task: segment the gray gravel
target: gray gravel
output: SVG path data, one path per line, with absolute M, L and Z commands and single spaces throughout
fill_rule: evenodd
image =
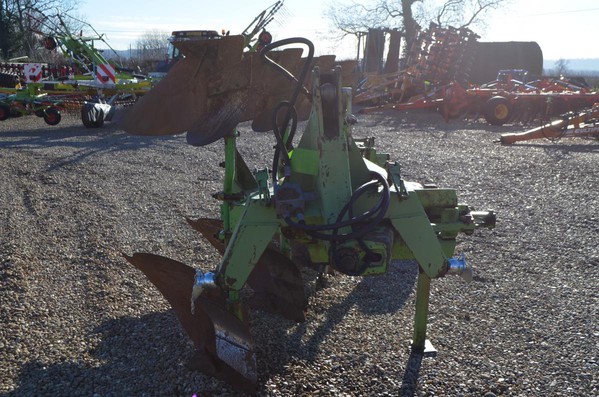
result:
M 534 141 L 509 147 L 494 143 L 501 132 L 523 130 L 521 126 L 490 127 L 483 123 L 461 122 L 443 123 L 437 115 L 390 113 L 361 116 L 354 133 L 357 137 L 376 136 L 378 146 L 401 162 L 406 179 L 456 188 L 461 202 L 498 212 L 498 228 L 461 237 L 457 252 L 463 252 L 476 272 L 471 285 L 454 276 L 433 281 L 428 336 L 439 351 L 436 357 L 410 356 L 409 347 L 413 323 L 416 267 L 412 262 L 394 264 L 386 276 L 371 278 L 334 277 L 323 287 L 317 287 L 312 273 L 306 273 L 310 309 L 305 323 L 296 324 L 263 312 L 253 312 L 252 329 L 258 353 L 259 395 L 288 396 L 598 396 L 598 344 L 599 196 L 599 143 L 593 140 Z M 146 138 L 128 136 L 111 123 L 99 130 L 85 130 L 75 118 L 65 118 L 58 127 L 47 127 L 40 118 L 30 117 L 0 122 L 0 323 L 0 394 L 8 396 L 199 396 L 235 395 L 227 385 L 185 368 L 193 349 L 165 300 L 140 273 L 123 260 L 121 254 L 143 251 L 164 255 L 209 270 L 218 263 L 219 254 L 186 225 L 184 217 L 218 216 L 218 203 L 209 196 L 220 188 L 222 145 L 218 143 L 200 149 L 186 145 L 184 137 Z M 253 166 L 270 166 L 272 136 L 253 133 L 243 125 L 239 148 Z

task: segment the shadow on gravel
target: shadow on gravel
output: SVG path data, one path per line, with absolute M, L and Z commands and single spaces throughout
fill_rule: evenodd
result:
M 415 129 L 420 129 L 427 132 L 433 131 L 446 134 L 459 131 L 484 131 L 500 133 L 520 131 L 536 127 L 536 125 L 526 126 L 519 124 L 508 124 L 501 126 L 490 125 L 484 120 L 477 120 L 469 118 L 463 119 L 456 119 L 445 121 L 440 114 L 430 111 L 399 111 L 391 109 L 386 109 L 378 111 L 362 114 L 356 114 L 358 121 L 358 127 L 387 127 L 400 132 L 404 129 L 409 129 L 411 132 Z
M 210 378 L 187 369 L 186 363 L 193 353 L 193 346 L 182 329 L 173 311 L 154 313 L 139 318 L 125 317 L 105 321 L 90 333 L 90 340 L 99 336 L 100 342 L 91 350 L 80 354 L 93 357 L 76 361 L 57 358 L 56 362 L 50 363 L 31 361 L 23 365 L 20 371 L 17 388 L 5 396 L 12 397 L 27 395 L 75 396 L 108 395 L 186 395 L 184 389 L 193 383 L 199 387 L 217 387 L 212 393 L 216 395 L 229 387 L 221 383 L 216 386 Z M 274 323 L 267 313 L 255 313 L 253 317 L 258 322 L 266 322 L 268 331 L 255 337 L 259 363 L 260 381 L 258 392 L 265 392 L 264 382 L 273 375 L 284 372 L 289 361 L 313 360 L 327 354 L 321 346 L 329 333 L 338 326 L 353 307 L 368 315 L 394 313 L 404 306 L 412 293 L 417 275 L 417 265 L 413 262 L 394 262 L 385 276 L 363 278 L 344 300 L 333 306 L 310 308 L 326 317 L 306 343 L 303 335 L 308 330 L 310 320 L 298 326 L 295 333 L 287 332 L 294 324 L 276 316 Z M 368 357 L 365 353 L 348 357 L 334 357 L 339 365 L 367 365 Z M 419 365 L 415 367 L 411 357 L 406 368 L 411 383 L 415 388 Z M 391 283 L 397 286 L 394 295 L 384 294 L 383 286 Z M 139 388 L 140 382 L 132 380 L 144 377 L 143 390 Z M 373 325 L 356 323 L 356 326 L 369 327 Z M 184 384 L 178 384 L 176 379 L 185 379 Z M 212 392 L 204 388 L 201 393 Z
M 204 376 L 186 369 L 186 359 L 190 357 L 193 351 L 193 347 L 182 330 L 173 312 L 169 311 L 154 313 L 138 318 L 126 317 L 106 321 L 92 332 L 92 338 L 99 334 L 102 338 L 95 349 L 88 352 L 97 363 L 96 367 L 83 361 L 58 361 L 50 364 L 33 361 L 27 363 L 21 368 L 17 388 L 12 392 L 4 395 L 8 397 L 27 396 L 90 396 L 97 394 L 102 396 L 151 395 L 187 396 L 183 389 L 184 385 L 177 383 L 176 379 L 190 379 Z M 145 378 L 145 382 L 139 382 L 139 378 Z
M 67 164 L 79 162 L 95 154 L 126 152 L 159 145 L 165 149 L 175 149 L 184 138 L 180 136 L 135 136 L 124 133 L 115 124 L 105 126 L 99 129 L 89 129 L 77 126 L 73 126 L 52 130 L 44 128 L 22 131 L 0 133 L 0 149 L 4 148 L 9 149 L 13 148 L 26 149 L 44 149 L 55 148 L 64 149 L 69 148 L 74 149 L 75 153 L 56 163 L 49 170 L 57 169 Z
M 418 272 L 418 268 L 416 262 L 394 262 L 384 276 L 365 277 L 361 281 L 345 299 L 337 304 L 322 309 L 316 308 L 312 309 L 322 313 L 326 319 L 317 329 L 306 343 L 298 350 L 303 353 L 301 359 L 313 360 L 319 352 L 321 345 L 328 335 L 348 314 L 353 307 L 357 307 L 360 312 L 368 316 L 394 313 L 403 307 L 413 290 Z M 397 288 L 394 295 L 385 294 L 389 284 L 395 285 Z M 302 333 L 296 333 L 292 338 L 294 343 L 301 343 Z M 300 328 L 305 332 L 305 327 Z M 366 323 L 361 325 L 367 327 Z
M 117 125 L 110 125 L 97 129 L 91 129 L 75 126 L 66 127 L 54 130 L 50 130 L 46 128 L 41 128 L 24 131 L 0 132 L 0 148 L 36 148 L 59 147 L 88 148 L 93 148 L 98 149 L 107 147 L 107 143 L 111 142 L 112 149 L 125 150 L 130 150 L 153 145 L 154 144 L 181 140 L 181 135 L 167 136 L 137 136 L 128 134 L 118 129 Z
M 404 377 L 403 377 L 400 396 L 403 397 L 411 397 L 415 395 L 417 383 L 422 362 L 424 355 L 421 353 L 412 352 L 410 355 L 405 367 Z
M 281 321 L 279 327 L 270 327 L 268 333 L 256 335 L 256 345 L 261 351 L 260 364 L 266 367 L 260 371 L 269 374 L 278 374 L 288 371 L 288 363 L 301 361 L 310 362 L 330 358 L 336 365 L 351 367 L 368 365 L 369 359 L 367 352 L 347 354 L 340 356 L 335 354 L 336 349 L 330 346 L 333 341 L 327 339 L 333 330 L 340 336 L 336 336 L 337 344 L 343 337 L 341 330 L 349 324 L 353 327 L 366 330 L 375 334 L 379 331 L 374 327 L 373 322 L 362 322 L 360 318 L 355 321 L 347 320 L 347 316 L 354 316 L 352 309 L 356 309 L 367 316 L 374 316 L 394 313 L 403 308 L 413 293 L 418 272 L 418 264 L 413 261 L 397 261 L 392 264 L 385 275 L 366 277 L 341 301 L 336 304 L 328 306 L 318 306 L 317 298 L 314 296 L 308 310 L 308 321 L 294 326 L 288 321 Z M 335 278 L 320 289 L 317 294 L 326 295 L 326 289 L 335 287 Z M 389 284 L 396 285 L 393 295 L 386 293 Z M 311 326 L 316 322 L 321 323 L 315 329 Z M 408 317 L 405 322 L 412 323 L 413 319 Z M 316 319 L 311 322 L 310 317 Z
M 80 138 L 99 136 L 112 134 L 119 129 L 115 126 L 110 126 L 108 125 L 97 129 L 90 129 L 79 126 L 57 127 L 38 128 L 5 132 L 0 132 L 0 138 L 7 139 L 6 142 L 0 142 L 0 145 L 5 146 L 37 145 L 44 146 L 44 143 L 63 140 L 71 138 L 82 137 Z

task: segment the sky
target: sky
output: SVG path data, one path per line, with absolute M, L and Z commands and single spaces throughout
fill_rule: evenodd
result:
M 139 36 L 148 31 L 157 30 L 170 33 L 175 30 L 228 30 L 233 34 L 240 34 L 262 10 L 273 4 L 276 0 L 229 0 L 225 1 L 187 0 L 154 1 L 142 0 L 80 0 L 79 14 L 99 32 L 104 34 L 110 46 L 120 51 L 134 47 Z M 599 36 L 599 0 L 508 0 L 508 5 L 489 14 L 485 27 L 472 29 L 481 37 L 478 41 L 536 41 L 541 47 L 545 59 L 599 58 L 599 46 L 596 41 Z M 285 0 L 283 8 L 268 27 L 275 40 L 291 37 L 304 37 L 314 42 L 317 55 L 336 54 L 338 59 L 355 58 L 357 46 L 355 39 L 351 38 L 339 41 L 330 21 L 325 15 L 331 4 L 332 0 Z

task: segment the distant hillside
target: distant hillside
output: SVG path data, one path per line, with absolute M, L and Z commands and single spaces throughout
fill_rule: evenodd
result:
M 566 67 L 568 71 L 577 73 L 587 73 L 590 75 L 599 75 L 599 58 L 595 58 L 593 59 L 567 59 Z M 557 60 L 544 60 L 543 65 L 544 70 L 547 72 L 555 69 Z
M 131 56 L 135 51 L 136 50 L 114 50 L 114 53 L 112 50 L 106 49 L 101 49 L 102 55 L 107 59 L 113 59 L 119 57 L 123 59 L 129 59 Z

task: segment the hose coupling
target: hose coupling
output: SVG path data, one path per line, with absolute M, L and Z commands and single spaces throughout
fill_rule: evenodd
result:
M 473 273 L 472 268 L 468 267 L 465 258 L 463 254 L 458 257 L 453 257 L 448 259 L 447 262 L 448 267 L 447 274 L 453 274 L 458 275 L 464 279 L 468 283 L 473 280 Z

